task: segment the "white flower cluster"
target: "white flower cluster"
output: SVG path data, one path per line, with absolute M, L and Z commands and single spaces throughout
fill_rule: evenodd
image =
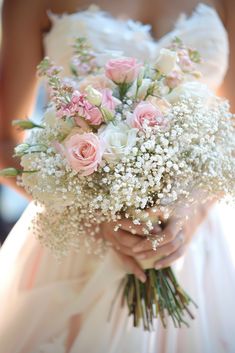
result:
M 61 69 L 51 63 L 46 57 L 39 66 L 39 74 L 46 77 L 50 88 L 50 105 L 45 114 L 41 126 L 29 121 L 15 121 L 16 126 L 34 129 L 24 143 L 16 147 L 15 152 L 21 158 L 22 172 L 11 167 L 3 173 L 18 175 L 22 173 L 22 184 L 32 196 L 41 206 L 34 223 L 34 231 L 43 244 L 49 247 L 59 256 L 63 255 L 72 248 L 76 250 L 83 246 L 94 253 L 102 254 L 107 245 L 99 235 L 99 224 L 105 221 L 116 221 L 115 230 L 119 225 L 118 219 L 129 216 L 135 224 L 146 222 L 146 235 L 151 237 L 150 232 L 153 226 L 151 215 L 144 211 L 149 208 L 163 211 L 168 216 L 178 204 L 194 202 L 193 195 L 196 189 L 208 198 L 218 195 L 229 195 L 234 198 L 235 189 L 234 136 L 234 118 L 229 111 L 228 103 L 218 98 L 203 84 L 195 80 L 201 75 L 196 71 L 200 56 L 197 51 L 185 47 L 179 39 L 175 39 L 170 47 L 162 49 L 154 64 L 143 65 L 135 58 L 116 57 L 107 61 L 104 67 L 97 64 L 98 53 L 94 53 L 84 39 L 78 39 L 76 46 L 76 60 L 73 64 L 74 79 L 60 78 Z
M 105 248 L 104 242 L 96 239 L 98 224 L 104 221 L 117 220 L 123 215 L 127 217 L 132 216 L 134 224 L 140 222 L 142 210 L 154 206 L 168 212 L 179 202 L 188 202 L 192 191 L 198 189 L 206 191 L 208 197 L 218 194 L 231 194 L 234 198 L 235 182 L 235 166 L 233 154 L 235 149 L 233 118 L 227 103 L 213 96 L 209 104 L 205 104 L 204 99 L 190 95 L 188 91 L 186 96 L 180 96 L 177 102 L 172 105 L 167 114 L 168 124 L 163 130 L 157 125 L 153 127 L 146 125 L 143 130 L 130 129 L 124 121 L 117 121 L 115 125 L 111 122 L 107 125 L 106 132 L 101 128 L 100 135 L 106 134 L 106 156 L 96 172 L 85 177 L 80 176 L 69 164 L 67 160 L 60 151 L 56 148 L 55 141 L 62 141 L 66 135 L 73 134 L 74 126 L 57 119 L 52 108 L 46 112 L 44 122 L 44 129 L 35 129 L 26 142 L 30 145 L 43 145 L 47 147 L 45 151 L 28 153 L 22 156 L 21 162 L 25 171 L 36 171 L 33 173 L 23 173 L 22 182 L 28 192 L 32 194 L 33 198 L 44 205 L 38 214 L 34 226 L 35 232 L 43 244 L 50 247 L 57 255 L 64 255 L 70 248 L 77 249 L 83 244 L 94 253 L 102 253 Z M 148 226 L 151 230 L 151 221 Z

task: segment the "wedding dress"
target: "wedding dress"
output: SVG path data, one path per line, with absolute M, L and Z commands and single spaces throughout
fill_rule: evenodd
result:
M 113 251 L 109 250 L 103 259 L 87 254 L 83 248 L 79 253 L 71 252 L 61 263 L 57 262 L 48 249 L 43 248 L 33 235 L 30 227 L 36 211 L 36 207 L 32 202 L 26 210 L 8 237 L 0 252 L 0 353 L 190 353 L 235 353 L 235 341 L 233 334 L 235 323 L 234 300 L 235 296 L 234 265 L 231 259 L 226 237 L 232 237 L 235 228 L 234 211 L 225 205 L 216 205 L 210 212 L 205 222 L 200 226 L 184 256 L 174 264 L 174 269 L 179 281 L 200 307 L 194 311 L 196 319 L 190 323 L 190 328 L 175 329 L 170 322 L 166 330 L 157 319 L 154 332 L 146 332 L 141 328 L 133 328 L 132 321 L 127 315 L 127 310 L 115 304 L 111 318 L 108 322 L 109 313 L 114 296 L 125 273 L 122 263 Z M 204 60 L 202 69 L 205 81 L 211 88 L 216 89 L 222 81 L 227 68 L 228 50 L 227 34 L 216 12 L 208 6 L 200 4 L 189 19 L 182 15 L 172 31 L 156 43 L 151 37 L 149 27 L 132 21 L 122 21 L 111 17 L 96 8 L 70 15 L 57 16 L 51 15 L 53 26 L 50 32 L 44 37 L 45 51 L 57 64 L 67 65 L 71 52 L 70 44 L 75 36 L 86 36 L 97 50 L 113 49 L 122 51 L 125 55 L 135 56 L 143 60 L 153 60 L 160 48 L 167 45 L 176 36 L 180 37 L 186 44 L 199 50 Z M 70 318 L 80 314 L 81 324 L 69 351 L 65 347 L 65 342 L 68 336 Z

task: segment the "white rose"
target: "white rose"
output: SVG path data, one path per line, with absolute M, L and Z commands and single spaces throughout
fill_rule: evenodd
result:
M 121 122 L 116 125 L 110 123 L 105 127 L 100 129 L 99 134 L 101 141 L 104 145 L 105 148 L 104 157 L 107 161 L 114 161 L 120 159 L 125 155 L 129 153 L 131 149 L 135 146 L 136 142 L 136 137 L 137 129 L 130 128 L 128 125 L 123 122 Z
M 101 93 L 90 85 L 87 87 L 86 87 L 85 91 L 87 94 L 87 100 L 92 104 L 96 106 L 99 106 L 102 102 L 102 93 Z
M 171 50 L 164 48 L 163 48 L 160 50 L 160 54 L 156 61 L 155 66 L 161 73 L 166 75 L 171 72 L 174 68 L 176 64 L 178 58 L 177 53 Z
M 174 89 L 173 89 L 171 93 L 165 96 L 165 97 L 170 103 L 174 103 L 178 101 L 182 96 L 190 97 L 196 100 L 197 99 L 201 99 L 205 102 L 209 102 L 209 101 L 213 96 L 212 92 L 211 92 L 205 84 L 195 81 L 191 81 L 193 82 L 186 82 L 182 84 Z

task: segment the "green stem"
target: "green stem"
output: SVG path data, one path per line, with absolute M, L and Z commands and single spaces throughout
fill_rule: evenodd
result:
M 180 327 L 183 320 L 180 313 L 182 309 L 182 307 L 178 307 L 176 303 L 177 302 L 177 298 L 174 294 L 170 286 L 168 286 L 167 277 L 166 279 L 163 275 L 162 277 L 162 281 L 164 282 L 165 290 L 165 294 L 164 294 L 168 299 L 170 303 L 170 305 L 167 305 L 166 308 L 173 321 L 175 327 Z
M 119 92 L 120 100 L 122 101 L 124 98 L 127 92 L 131 85 L 127 83 L 121 83 L 123 84 L 118 84 Z
M 123 293 L 122 302 L 126 301 L 129 311 L 129 315 L 132 315 L 134 320 L 134 326 L 139 326 L 141 322 L 144 328 L 144 329 L 149 331 L 153 328 L 154 318 L 159 318 L 161 321 L 164 328 L 167 328 L 167 315 L 171 318 L 175 327 L 180 327 L 183 325 L 189 326 L 185 319 L 185 313 L 192 319 L 194 318 L 189 309 L 190 303 L 194 303 L 190 297 L 186 293 L 179 285 L 171 268 L 169 267 L 161 270 L 150 269 L 145 271 L 147 279 L 143 285 L 135 276 L 130 274 L 126 276 L 125 287 Z

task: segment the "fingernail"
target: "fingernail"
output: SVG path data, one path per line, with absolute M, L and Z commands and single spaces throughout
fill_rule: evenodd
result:
M 159 264 L 157 264 L 153 267 L 157 270 L 161 268 L 161 265 Z
M 158 233 L 162 231 L 161 227 L 157 226 L 154 226 L 152 233 Z
M 146 279 L 146 276 L 144 275 L 140 275 L 142 276 L 139 276 L 140 281 L 143 283 L 145 283 Z

